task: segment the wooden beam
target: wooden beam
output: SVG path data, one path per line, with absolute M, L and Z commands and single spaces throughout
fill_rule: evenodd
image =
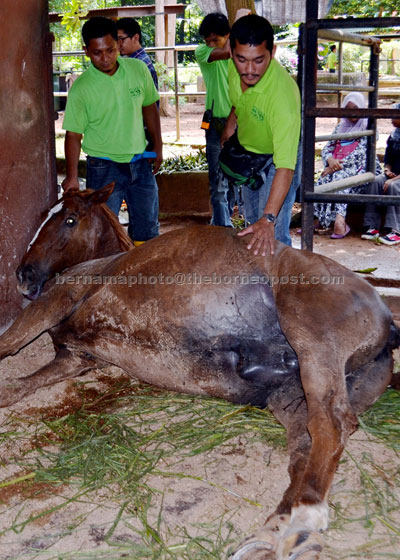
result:
M 114 7 L 94 10 L 90 10 L 87 15 L 81 17 L 80 19 L 88 19 L 92 17 L 99 16 L 108 17 L 112 19 L 118 19 L 124 17 L 134 17 L 155 16 L 156 10 L 156 5 L 143 5 L 141 6 L 134 6 Z M 164 12 L 166 15 L 181 14 L 184 12 L 185 6 L 184 4 L 169 4 L 164 6 Z M 49 13 L 49 23 L 61 22 L 63 14 Z

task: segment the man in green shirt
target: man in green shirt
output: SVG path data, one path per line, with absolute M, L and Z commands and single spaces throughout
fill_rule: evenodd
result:
M 96 16 L 85 23 L 82 30 L 85 51 L 92 64 L 74 83 L 69 93 L 63 125 L 66 131 L 65 150 L 67 173 L 62 185 L 65 191 L 78 189 L 78 164 L 81 147 L 87 155 L 87 188 L 98 190 L 109 183 L 115 182 L 114 190 L 106 204 L 118 215 L 123 198 L 127 203 L 129 215 L 128 231 L 136 246 L 158 235 L 158 191 L 154 176 L 162 161 L 162 145 L 159 113 L 156 104 L 159 96 L 147 67 L 142 61 L 135 59 L 125 59 L 118 57 L 117 26 L 111 19 Z M 154 153 L 145 153 L 146 141 L 143 123 L 145 123 L 154 143 Z M 148 159 L 154 160 L 154 171 Z
M 244 149 L 257 154 L 265 154 L 265 170 L 260 172 L 262 180 L 260 188 L 253 190 L 252 186 L 244 184 L 241 188 L 246 223 L 251 225 L 238 235 L 253 234 L 248 246 L 256 254 L 274 253 L 275 238 L 291 246 L 289 230 L 291 211 L 298 185 L 298 176 L 292 181 L 298 158 L 298 148 L 300 133 L 300 94 L 296 83 L 283 67 L 274 59 L 275 52 L 272 27 L 266 19 L 256 15 L 247 15 L 237 20 L 232 27 L 230 37 L 232 60 L 228 74 L 229 91 L 232 104 L 232 109 L 221 142 L 226 141 L 233 133 L 237 121 L 237 133 L 239 142 Z
M 327 67 L 329 72 L 331 73 L 335 73 L 337 66 L 337 64 L 336 45 L 332 45 L 328 48 L 330 48 L 330 52 L 327 57 Z
M 210 13 L 203 19 L 198 32 L 204 37 L 205 43 L 197 47 L 195 54 L 206 85 L 206 101 L 205 106 L 206 110 L 212 110 L 212 117 L 208 128 L 205 133 L 206 139 L 206 154 L 209 170 L 210 196 L 213 211 L 212 224 L 222 226 L 232 226 L 228 202 L 229 193 L 227 181 L 223 177 L 219 170 L 218 159 L 220 151 L 220 138 L 231 109 L 231 105 L 229 97 L 227 76 L 230 55 L 229 36 L 230 29 L 227 17 L 219 13 Z

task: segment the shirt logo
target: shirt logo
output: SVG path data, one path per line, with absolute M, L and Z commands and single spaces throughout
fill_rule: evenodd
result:
M 251 110 L 251 114 L 259 121 L 263 121 L 264 119 L 264 113 L 257 108 L 258 107 L 253 106 Z
M 141 88 L 137 87 L 135 88 L 130 88 L 129 91 L 131 96 L 133 97 L 137 97 L 141 95 Z

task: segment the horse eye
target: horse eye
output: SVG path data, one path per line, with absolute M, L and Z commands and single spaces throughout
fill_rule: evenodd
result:
M 65 223 L 66 225 L 71 227 L 75 225 L 76 222 L 74 218 L 70 217 L 68 217 L 67 219 L 66 217 Z

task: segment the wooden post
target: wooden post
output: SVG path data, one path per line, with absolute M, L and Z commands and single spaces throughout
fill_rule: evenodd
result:
M 0 52 L 1 97 L 0 126 L 0 307 L 0 331 L 13 320 L 20 310 L 23 298 L 17 293 L 15 271 L 27 247 L 42 219 L 42 214 L 57 198 L 54 133 L 54 110 L 52 90 L 51 37 L 48 26 L 48 0 L 0 0 L 0 35 L 6 48 Z
M 164 11 L 164 0 L 155 0 L 155 46 L 160 47 L 165 46 L 165 34 Z M 156 51 L 155 57 L 157 62 L 165 63 L 165 52 L 160 51 Z

